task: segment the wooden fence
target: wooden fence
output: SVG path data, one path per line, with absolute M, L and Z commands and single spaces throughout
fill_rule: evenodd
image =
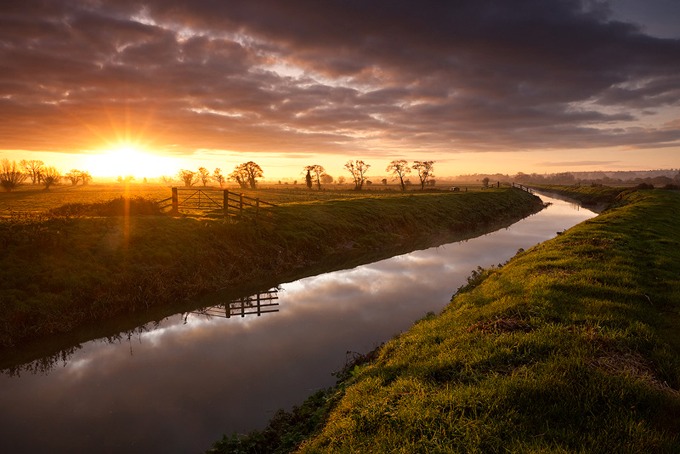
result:
M 191 314 L 214 317 L 230 318 L 236 316 L 244 317 L 247 315 L 255 315 L 260 316 L 265 313 L 278 312 L 278 294 L 279 288 L 277 287 L 266 291 L 249 296 L 236 299 L 224 304 L 217 305 L 204 308 L 191 312 Z
M 158 202 L 160 210 L 176 214 L 183 212 L 219 213 L 225 217 L 248 218 L 255 220 L 271 221 L 272 213 L 268 209 L 277 205 L 263 201 L 258 198 L 247 197 L 241 193 L 237 193 L 227 190 L 202 189 L 190 188 L 179 188 L 173 187 L 171 197 Z
M 533 194 L 533 189 L 527 186 L 525 186 L 521 184 L 513 182 L 512 185 L 513 188 L 517 188 L 521 189 L 525 191 Z

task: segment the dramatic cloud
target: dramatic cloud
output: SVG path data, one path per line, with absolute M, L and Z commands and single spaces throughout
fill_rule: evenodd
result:
M 5 3 L 0 14 L 0 149 L 80 151 L 123 136 L 169 152 L 190 153 L 198 149 L 273 153 L 340 153 L 352 151 L 398 155 L 406 150 L 430 152 L 497 151 L 588 148 L 619 146 L 646 148 L 680 146 L 677 108 L 680 103 L 680 40 L 650 36 L 634 24 L 613 20 L 606 2 L 579 0 L 390 1 L 334 0 L 246 1 L 178 0 L 26 1 Z

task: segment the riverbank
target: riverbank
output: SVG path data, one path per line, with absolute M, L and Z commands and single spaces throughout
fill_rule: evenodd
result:
M 475 274 L 440 315 L 428 317 L 377 350 L 367 362 L 347 369 L 337 388 L 317 395 L 289 415 L 280 414 L 269 429 L 245 438 L 226 438 L 211 452 L 228 452 L 233 447 L 286 451 L 304 440 L 300 452 L 607 452 L 678 452 L 680 448 L 680 339 L 680 230 L 677 225 L 680 196 L 679 191 L 649 190 L 623 193 L 610 210 L 518 255 L 505 266 Z
M 225 288 L 275 284 L 285 279 L 334 268 L 365 257 L 369 259 L 445 242 L 453 238 L 468 238 L 497 226 L 507 225 L 540 209 L 540 199 L 512 188 L 468 193 L 421 193 L 402 196 L 373 194 L 340 200 L 331 199 L 285 204 L 273 209 L 274 222 L 270 224 L 230 223 L 219 220 L 157 216 L 84 216 L 80 206 L 77 214 L 29 216 L 6 219 L 0 223 L 0 243 L 3 247 L 1 288 L 0 345 L 5 348 L 21 344 L 31 339 L 64 332 L 132 312 L 143 313 L 150 308 L 188 306 L 198 295 Z

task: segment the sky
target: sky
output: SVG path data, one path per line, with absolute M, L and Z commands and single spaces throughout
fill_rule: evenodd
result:
M 0 159 L 39 159 L 64 171 L 77 167 L 98 176 L 134 175 L 139 176 L 175 175 L 179 169 L 221 168 L 225 174 L 244 161 L 255 161 L 263 168 L 265 179 L 301 178 L 304 165 L 320 164 L 334 177 L 345 174 L 343 163 L 359 158 L 372 166 L 369 175 L 383 175 L 390 160 L 434 160 L 436 176 L 476 173 L 547 173 L 595 170 L 641 170 L 680 167 L 680 1 L 674 0 L 322 0 L 147 0 L 4 0 L 0 8 Z

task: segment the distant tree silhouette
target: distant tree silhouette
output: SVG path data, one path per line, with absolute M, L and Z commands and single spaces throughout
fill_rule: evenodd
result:
M 482 180 L 483 187 L 487 188 L 489 186 L 490 178 L 488 177 L 484 177 Z
M 0 185 L 5 191 L 9 192 L 15 189 L 27 178 L 26 174 L 22 173 L 17 165 L 16 161 L 10 161 L 4 158 L 0 164 Z
M 80 178 L 82 185 L 87 185 L 91 182 L 93 178 L 91 174 L 89 172 L 85 171 L 81 171 L 80 176 Z
M 41 172 L 40 180 L 43 185 L 45 190 L 49 190 L 51 186 L 59 183 L 62 177 L 58 169 L 52 166 L 48 167 L 45 167 Z
M 81 179 L 81 171 L 76 169 L 71 169 L 70 171 L 66 173 L 65 177 L 70 181 L 73 186 L 76 186 Z
M 316 183 L 318 189 L 321 190 L 321 185 L 322 175 L 326 172 L 323 166 L 316 164 L 314 165 L 306 166 L 304 170 L 307 170 L 307 174 L 310 178 L 310 184 L 312 179 L 310 172 L 314 175 L 313 179 Z M 311 186 L 308 182 L 308 187 L 312 188 Z
M 230 175 L 229 178 L 237 182 L 241 188 L 247 188 L 256 189 L 257 179 L 263 177 L 263 171 L 259 165 L 252 161 L 249 161 L 238 165 Z
M 343 166 L 348 170 L 352 176 L 353 181 L 355 185 L 355 190 L 361 190 L 366 180 L 365 174 L 370 167 L 370 165 L 361 160 L 357 160 L 353 161 L 350 160 Z
M 333 183 L 334 179 L 332 176 L 326 173 L 323 173 L 321 176 L 321 182 L 324 184 L 329 184 Z
M 198 180 L 198 176 L 196 172 L 189 170 L 181 169 L 178 174 L 178 176 L 183 182 L 186 187 L 190 187 L 194 185 Z
M 20 164 L 22 168 L 30 177 L 33 185 L 40 183 L 41 172 L 44 167 L 44 162 L 40 160 L 21 160 Z
M 424 190 L 425 186 L 428 182 L 428 180 L 434 177 L 433 168 L 434 161 L 414 161 L 412 168 L 416 170 L 421 184 L 421 190 Z
M 215 181 L 219 183 L 221 189 L 223 186 L 223 184 L 225 180 L 225 178 L 222 174 L 220 168 L 216 168 L 213 173 L 213 177 L 212 177 Z
M 311 170 L 308 165 L 308 167 L 304 168 L 306 169 L 306 173 L 305 180 L 307 188 L 310 189 L 312 188 L 313 183 L 312 181 Z
M 392 160 L 385 170 L 399 179 L 401 190 L 405 192 L 406 186 L 404 180 L 404 178 L 406 175 L 411 173 L 411 169 L 408 164 L 407 160 Z
M 204 167 L 200 167 L 199 166 L 197 175 L 203 186 L 204 187 L 206 186 L 210 179 L 210 172 Z

